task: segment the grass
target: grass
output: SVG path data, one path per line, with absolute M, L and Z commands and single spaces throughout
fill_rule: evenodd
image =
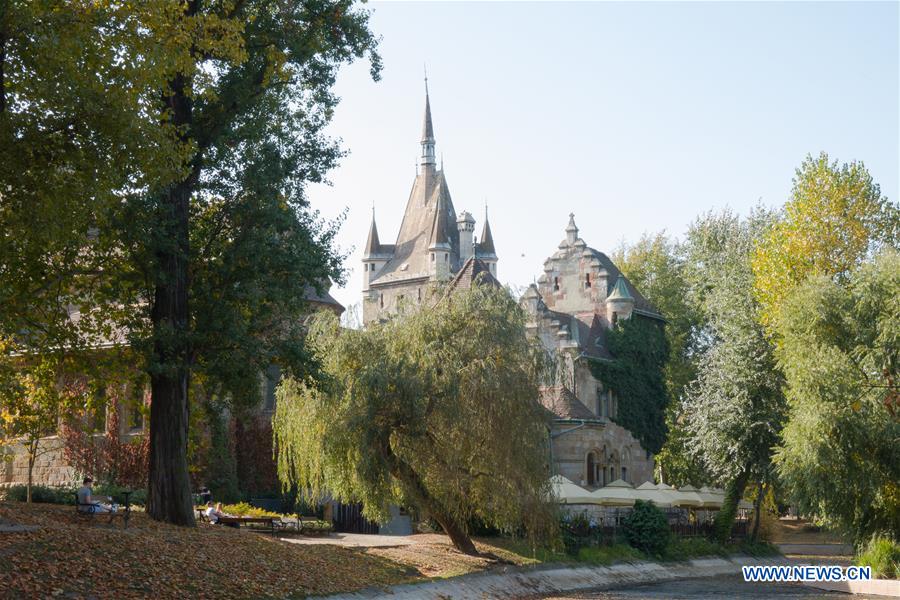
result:
M 900 544 L 886 538 L 873 538 L 862 553 L 854 561 L 856 565 L 871 567 L 873 577 L 879 578 L 894 579 L 900 578 Z
M 404 564 L 358 550 L 327 545 L 311 546 L 293 544 L 242 529 L 208 526 L 185 528 L 154 522 L 141 512 L 133 513 L 127 531 L 120 524 L 107 525 L 104 519 L 79 517 L 71 506 L 0 502 L 0 520 L 41 527 L 34 531 L 0 534 L 0 589 L 5 597 L 26 598 L 60 596 L 66 597 L 131 598 L 277 598 L 335 593 L 422 580 L 421 574 Z

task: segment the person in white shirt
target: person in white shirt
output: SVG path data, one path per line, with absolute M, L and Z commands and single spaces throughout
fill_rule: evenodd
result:
M 216 504 L 213 508 L 212 502 L 208 502 L 205 513 L 211 524 L 217 524 L 220 517 L 225 517 L 232 516 L 221 511 L 221 502 Z M 224 525 L 235 528 L 239 527 L 238 523 L 224 523 Z
M 110 504 L 106 504 L 102 503 L 92 495 L 92 488 L 93 480 L 90 476 L 83 479 L 83 486 L 77 490 L 78 510 L 82 512 L 103 513 L 113 512 L 115 508 Z M 111 498 L 107 497 L 107 501 L 111 503 Z

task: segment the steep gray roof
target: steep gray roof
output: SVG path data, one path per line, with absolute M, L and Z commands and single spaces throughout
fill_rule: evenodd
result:
M 364 253 L 365 256 L 377 255 L 381 253 L 381 246 L 377 230 L 374 214 L 374 211 L 371 224 Z
M 430 141 L 433 142 L 434 138 L 429 96 L 426 89 L 426 103 L 422 135 L 422 142 Z
M 488 285 L 499 288 L 503 286 L 491 273 L 488 264 L 479 259 L 471 256 L 463 265 L 448 285 L 447 293 L 451 293 L 455 290 L 460 289 L 468 289 L 475 285 Z
M 459 234 L 455 227 L 455 211 L 447 184 L 443 172 L 431 166 L 422 166 L 413 184 L 391 259 L 384 266 L 370 284 L 374 286 L 415 278 L 428 276 L 429 258 L 428 248 L 438 215 L 439 209 L 444 213 L 441 226 L 438 231 L 439 236 L 446 239 L 450 247 L 450 269 L 455 272 L 459 265 Z
M 485 220 L 481 236 L 478 241 L 478 252 L 487 255 L 492 255 L 496 256 L 496 253 L 492 234 L 487 215 L 487 211 L 485 211 Z
M 563 386 L 550 386 L 541 388 L 539 397 L 541 404 L 551 412 L 557 420 L 599 420 L 572 392 Z
M 642 314 L 663 320 L 661 313 L 641 294 L 637 290 L 615 265 L 607 255 L 595 249 L 588 247 L 586 250 L 599 260 L 601 267 L 606 269 L 608 273 L 608 281 L 612 282 L 612 286 L 608 291 L 610 294 L 618 283 L 619 277 L 621 277 L 627 291 L 635 301 L 634 309 Z

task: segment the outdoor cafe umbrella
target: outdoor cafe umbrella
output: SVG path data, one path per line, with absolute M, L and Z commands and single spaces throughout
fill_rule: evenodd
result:
M 715 493 L 712 489 L 707 486 L 702 486 L 698 492 L 703 504 L 701 505 L 705 508 L 714 508 L 716 509 L 721 508 L 724 500 L 724 494 Z
M 632 506 L 636 499 L 635 491 L 630 484 L 620 479 L 618 479 L 606 486 L 593 491 L 591 495 L 595 500 L 596 503 L 606 506 Z
M 571 481 L 561 475 L 554 475 L 550 480 L 554 496 L 561 504 L 574 504 L 597 503 L 587 490 L 575 484 Z
M 670 490 L 670 494 L 674 492 L 676 500 L 672 503 L 677 506 L 695 507 L 699 507 L 703 504 L 702 499 L 696 487 L 689 485 L 687 485 L 677 490 Z
M 635 488 L 634 493 L 636 499 L 653 502 L 657 507 L 666 508 L 671 507 L 671 501 L 664 493 L 658 490 L 656 485 L 648 481 Z

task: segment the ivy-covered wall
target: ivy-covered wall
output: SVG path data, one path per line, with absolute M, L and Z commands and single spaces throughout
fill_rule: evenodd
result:
M 649 452 L 657 453 L 666 439 L 665 410 L 668 403 L 668 396 L 664 379 L 664 368 L 668 354 L 668 346 L 661 321 L 635 315 L 630 319 L 622 321 L 607 334 L 608 349 L 615 359 L 611 361 L 590 360 L 591 373 L 608 389 L 613 389 L 618 399 L 617 414 L 613 420 L 630 431 Z

